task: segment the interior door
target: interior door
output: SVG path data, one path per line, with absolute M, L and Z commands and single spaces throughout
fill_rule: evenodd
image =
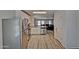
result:
M 16 49 L 20 48 L 20 36 L 19 23 L 19 19 L 2 19 L 2 23 L 3 35 L 3 48 L 4 48 L 7 49 L 5 48 L 10 49 Z

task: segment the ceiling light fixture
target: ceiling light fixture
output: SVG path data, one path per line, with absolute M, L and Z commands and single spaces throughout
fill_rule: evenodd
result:
M 33 14 L 46 14 L 48 12 L 33 12 Z

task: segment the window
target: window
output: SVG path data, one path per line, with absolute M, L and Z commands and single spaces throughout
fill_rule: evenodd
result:
M 51 19 L 35 19 L 34 22 L 34 26 L 40 26 L 48 24 L 48 25 L 52 25 L 53 24 L 53 20 Z
M 41 24 L 45 24 L 45 23 L 42 19 Z
M 53 23 L 51 22 L 53 21 L 49 20 L 49 25 Z
M 37 21 L 38 23 L 36 24 L 41 25 L 41 21 Z

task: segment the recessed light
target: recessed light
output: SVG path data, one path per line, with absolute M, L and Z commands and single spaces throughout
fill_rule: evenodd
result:
M 33 12 L 33 14 L 46 14 L 48 12 Z

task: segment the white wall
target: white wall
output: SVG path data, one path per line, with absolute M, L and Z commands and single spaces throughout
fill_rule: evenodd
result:
M 77 21 L 78 33 L 77 37 L 78 35 L 78 47 L 79 45 L 79 11 L 77 11 L 77 16 L 78 14 L 77 19 L 78 17 Z
M 66 44 L 66 43 L 64 39 L 64 35 L 65 29 L 64 31 L 65 23 L 65 11 L 56 11 L 54 15 L 54 27 L 55 25 L 54 33 L 54 37 L 60 41 L 63 45 L 64 47 Z
M 67 41 L 66 40 L 67 44 L 67 48 L 79 48 L 79 47 L 78 44 L 79 46 L 78 42 L 78 38 L 77 33 L 78 35 L 78 30 L 77 23 L 78 25 L 77 21 L 78 19 L 77 15 L 77 11 L 66 11 L 66 17 L 65 15 L 66 22 L 65 31 L 65 35 L 66 37 L 65 38 Z
M 55 14 L 55 21 L 54 22 L 55 22 L 55 27 L 59 28 L 57 30 L 58 32 L 56 34 L 58 36 L 57 39 L 59 39 L 61 42 L 65 46 L 65 48 L 79 48 L 79 36 L 78 36 L 78 33 L 79 32 L 78 29 L 79 27 L 78 24 L 79 24 L 78 20 L 79 20 L 79 17 L 78 17 L 78 11 L 72 11 L 71 9 L 69 12 L 67 9 L 66 11 L 58 11 L 58 12 L 56 12 L 56 14 Z M 59 31 L 61 31 L 59 32 Z M 55 37 L 56 37 L 56 36 Z
M 0 19 L 7 18 L 11 18 L 16 16 L 16 11 L 14 10 L 0 10 Z
M 2 41 L 3 43 L 2 38 L 2 20 L 0 20 L 0 48 L 2 48 Z

